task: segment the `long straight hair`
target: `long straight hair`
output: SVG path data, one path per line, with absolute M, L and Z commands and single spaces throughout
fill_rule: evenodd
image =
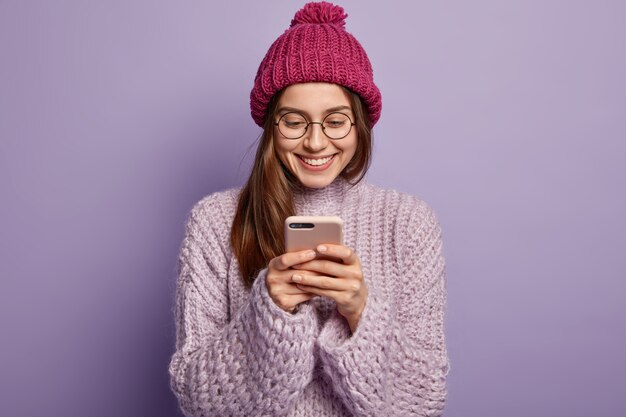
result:
M 296 214 L 293 197 L 293 190 L 299 186 L 299 181 L 281 162 L 276 152 L 274 144 L 274 128 L 276 108 L 284 90 L 275 94 L 268 106 L 265 121 L 251 172 L 247 182 L 240 192 L 237 208 L 231 230 L 231 245 L 238 262 L 244 284 L 250 287 L 258 273 L 267 266 L 270 260 L 284 253 L 283 223 L 286 218 Z M 348 93 L 350 102 L 355 118 L 355 125 L 357 136 L 357 147 L 353 157 L 340 175 L 352 184 L 356 184 L 361 181 L 370 166 L 372 150 L 372 136 L 370 119 L 359 95 L 344 87 L 340 87 Z

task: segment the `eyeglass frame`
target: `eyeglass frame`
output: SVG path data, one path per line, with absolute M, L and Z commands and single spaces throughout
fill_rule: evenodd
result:
M 274 125 L 277 126 L 279 131 L 284 138 L 288 140 L 297 140 L 301 138 L 306 135 L 308 128 L 311 124 L 319 124 L 323 133 L 328 139 L 333 140 L 340 140 L 345 138 L 351 133 L 352 127 L 356 125 L 348 114 L 338 111 L 329 113 L 323 118 L 321 122 L 308 121 L 305 115 L 299 112 L 295 111 L 290 111 L 283 114 L 279 117 L 278 121 L 274 122 Z M 325 128 L 323 124 L 326 118 L 334 114 L 341 114 L 347 117 L 350 122 L 350 128 L 347 133 L 343 136 L 339 138 L 332 138 L 326 133 Z M 295 138 L 291 138 L 284 135 L 279 126 L 281 120 L 288 114 L 297 114 L 301 116 L 307 123 L 302 134 Z

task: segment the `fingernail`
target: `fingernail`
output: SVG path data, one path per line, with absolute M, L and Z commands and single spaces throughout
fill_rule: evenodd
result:
M 323 245 L 319 245 L 321 246 L 318 246 L 317 250 L 322 253 L 327 251 L 327 247 Z
M 292 280 L 295 282 L 299 282 L 302 281 L 302 276 L 296 274 L 292 276 Z
M 307 258 L 311 258 L 315 257 L 316 254 L 315 251 L 308 251 L 307 253 L 306 251 L 305 257 Z

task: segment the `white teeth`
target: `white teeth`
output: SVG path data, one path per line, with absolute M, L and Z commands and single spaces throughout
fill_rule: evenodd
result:
M 329 156 L 329 157 L 318 159 L 312 159 L 301 157 L 307 164 L 314 166 L 320 166 L 326 163 L 331 160 L 333 156 Z

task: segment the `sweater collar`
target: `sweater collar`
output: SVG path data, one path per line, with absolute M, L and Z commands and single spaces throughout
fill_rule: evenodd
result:
M 325 187 L 321 188 L 307 188 L 302 186 L 295 188 L 293 193 L 295 206 L 298 215 L 335 215 L 339 213 L 341 208 L 346 200 L 357 193 L 363 184 L 363 180 L 354 186 L 342 177 L 337 177 L 332 183 Z

